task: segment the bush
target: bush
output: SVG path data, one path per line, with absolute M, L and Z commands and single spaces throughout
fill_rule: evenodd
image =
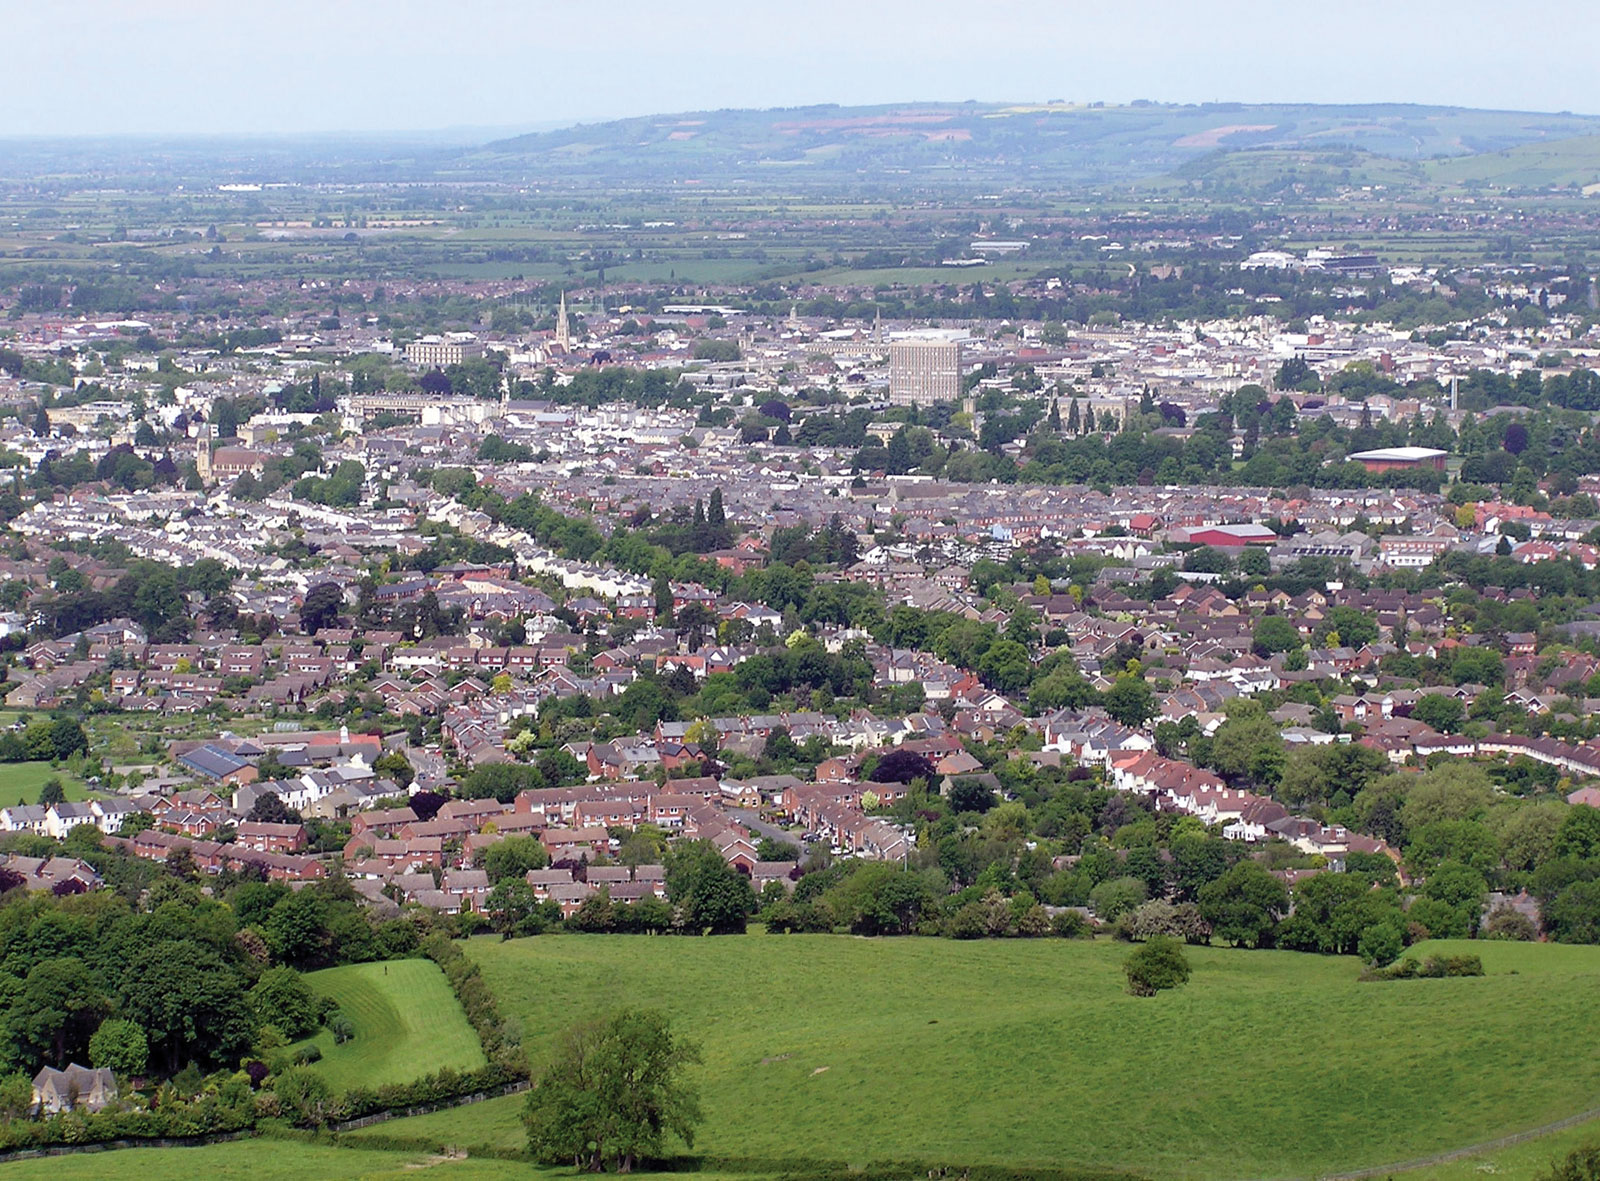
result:
M 1361 958 L 1369 964 L 1378 967 L 1392 963 L 1400 954 L 1405 944 L 1405 930 L 1399 919 L 1391 919 L 1374 924 L 1363 931 L 1359 939 L 1357 950 Z
M 1500 906 L 1489 915 L 1483 927 L 1482 937 L 1488 939 L 1522 941 L 1532 941 L 1538 938 L 1538 926 L 1532 919 L 1508 906 Z
M 1387 968 L 1373 968 L 1363 973 L 1360 979 L 1367 982 L 1406 979 L 1484 976 L 1484 972 L 1480 957 L 1472 955 L 1451 956 L 1435 955 L 1429 956 L 1419 963 L 1415 958 L 1409 957 Z
M 1179 941 L 1166 936 L 1155 936 L 1128 956 L 1123 965 L 1128 981 L 1128 992 L 1135 996 L 1154 996 L 1158 991 L 1177 987 L 1188 982 L 1191 971 Z
M 1089 921 L 1080 911 L 1073 909 L 1064 909 L 1057 912 L 1051 919 L 1051 931 L 1053 935 L 1063 938 L 1077 938 L 1092 937 L 1093 929 Z

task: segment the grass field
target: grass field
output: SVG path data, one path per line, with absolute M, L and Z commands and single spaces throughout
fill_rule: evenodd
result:
M 77 802 L 90 798 L 90 793 L 82 780 L 63 769 L 56 769 L 47 761 L 0 764 L 0 806 L 13 806 L 20 801 L 30 804 L 36 803 L 41 789 L 46 781 L 53 777 L 61 779 L 67 800 Z
M 243 1181 L 303 1181 L 314 1178 L 336 1178 L 366 1181 L 398 1181 L 401 1177 L 423 1181 L 503 1181 L 530 1176 L 528 1165 L 491 1160 L 444 1160 L 413 1154 L 358 1150 L 260 1138 L 194 1148 L 133 1149 L 30 1160 L 0 1166 L 0 1175 L 12 1181 L 99 1181 L 103 1178 L 136 1178 L 140 1181 L 193 1181 L 196 1177 Z
M 529 1178 L 571 1178 L 578 1175 L 568 1168 L 544 1169 L 526 1163 L 480 1158 L 460 1159 L 437 1155 L 367 1150 L 262 1138 L 193 1148 L 133 1149 L 45 1158 L 0 1165 L 0 1176 L 10 1181 L 123 1181 L 195 1181 L 200 1178 L 227 1181 L 422 1181 L 525 1181 Z M 695 1173 L 696 1181 L 735 1181 L 726 1174 Z M 684 1176 L 638 1172 L 634 1178 Z
M 1600 1119 L 1500 1150 L 1474 1155 L 1401 1174 L 1409 1181 L 1478 1181 L 1487 1176 L 1519 1181 L 1528 1181 L 1545 1173 L 1574 1149 L 1600 1143 Z
M 479 1043 L 440 969 L 429 960 L 413 959 L 353 965 L 310 973 L 307 979 L 318 992 L 332 998 L 356 1026 L 356 1037 L 340 1046 L 325 1029 L 312 1039 L 324 1053 L 316 1067 L 337 1091 L 356 1085 L 372 1086 L 408 1081 L 445 1066 L 462 1071 L 484 1065 L 485 1060 Z
M 872 1160 L 1074 1166 L 1197 1178 L 1298 1176 L 1416 1159 L 1544 1124 L 1600 1105 L 1600 1058 L 1592 1052 L 1592 1000 L 1600 975 L 1600 948 L 1471 943 L 1489 970 L 1485 978 L 1359 984 L 1354 960 L 1195 947 L 1193 982 L 1182 990 L 1145 1001 L 1122 992 L 1123 944 L 1058 942 L 874 941 L 826 936 L 688 940 L 553 936 L 505 943 L 479 939 L 470 946 L 506 1013 L 523 1017 L 536 1060 L 555 1031 L 606 1003 L 660 1006 L 705 1045 L 701 1084 L 707 1117 L 696 1151 L 780 1167 L 796 1158 L 862 1164 Z M 437 1137 L 441 1143 L 519 1146 L 518 1096 L 386 1125 L 383 1134 Z M 1509 1154 L 1542 1166 L 1552 1153 L 1537 1143 Z

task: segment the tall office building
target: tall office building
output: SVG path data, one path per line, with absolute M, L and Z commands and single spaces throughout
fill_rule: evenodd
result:
M 961 347 L 958 341 L 935 337 L 913 337 L 891 342 L 889 350 L 890 366 L 890 400 L 892 405 L 923 405 L 944 401 L 957 401 L 961 392 Z

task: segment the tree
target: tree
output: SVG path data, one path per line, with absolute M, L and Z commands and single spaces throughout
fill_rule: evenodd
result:
M 322 1003 L 299 973 L 287 966 L 267 969 L 250 992 L 250 1000 L 259 1025 L 273 1025 L 289 1038 L 296 1039 L 314 1032 L 321 1023 Z
M 73 718 L 61 718 L 52 723 L 50 729 L 50 741 L 55 760 L 64 760 L 79 752 L 86 752 L 88 748 L 87 736 L 81 724 Z
M 908 784 L 919 778 L 930 782 L 935 773 L 934 765 L 927 757 L 915 751 L 899 748 L 883 756 L 873 769 L 869 777 L 872 782 Z
M 145 1075 L 148 1063 L 148 1043 L 143 1029 L 135 1022 L 119 1019 L 110 1019 L 102 1022 L 89 1041 L 89 1056 L 91 1065 L 96 1068 L 109 1068 L 125 1086 L 129 1080 Z
M 280 796 L 274 792 L 264 792 L 254 800 L 247 819 L 256 822 L 278 824 L 299 824 L 303 820 L 298 812 L 284 804 Z
M 326 906 L 321 897 L 307 889 L 289 895 L 275 904 L 264 925 L 264 934 L 275 958 L 292 965 L 310 967 L 319 965 L 327 955 L 330 937 L 326 924 Z
M 961 778 L 952 783 L 949 798 L 952 812 L 957 814 L 968 813 L 986 813 L 995 806 L 996 798 L 993 790 L 980 780 L 975 778 Z
M 670 1134 L 691 1148 L 701 1115 L 696 1089 L 683 1078 L 687 1067 L 701 1060 L 699 1046 L 674 1034 L 665 1015 L 651 1010 L 627 1010 L 569 1029 L 551 1061 L 530 1092 L 523 1117 L 534 1157 L 548 1163 L 570 1163 L 599 1173 L 609 1166 L 629 1173 L 640 1160 L 660 1158 Z
M 1236 945 L 1256 948 L 1271 947 L 1275 939 L 1277 924 L 1288 911 L 1289 899 L 1285 884 L 1255 861 L 1240 861 L 1219 878 L 1200 887 L 1198 893 L 1200 914 L 1212 927 L 1213 935 Z
M 194 1059 L 205 1065 L 232 1064 L 252 1045 L 256 1026 L 242 979 L 210 947 L 194 941 L 170 939 L 152 944 L 132 957 L 122 982 L 122 1014 L 145 1029 L 153 1054 L 167 1072 L 175 1071 L 185 1060 Z
M 1108 714 L 1117 721 L 1129 727 L 1141 727 L 1156 715 L 1156 707 L 1153 693 L 1149 686 L 1140 676 L 1126 675 L 1118 678 L 1112 688 L 1105 692 L 1103 704 Z
M 296 1122 L 304 1125 L 321 1123 L 331 1092 L 329 1084 L 321 1074 L 309 1067 L 295 1067 L 280 1073 L 274 1086 L 274 1092 L 281 1106 L 295 1117 Z
M 1422 696 L 1414 704 L 1411 717 L 1424 723 L 1440 733 L 1449 733 L 1457 730 L 1465 719 L 1465 707 L 1460 699 L 1447 694 L 1431 693 Z
M 697 840 L 679 844 L 667 853 L 664 863 L 668 899 L 676 908 L 682 928 L 689 933 L 727 934 L 744 932 L 756 901 L 750 880 L 727 863 L 709 841 Z
M 1257 655 L 1264 657 L 1277 653 L 1290 651 L 1302 646 L 1302 639 L 1299 632 L 1289 620 L 1282 616 L 1266 615 L 1258 621 L 1253 631 L 1253 649 Z
M 331 627 L 337 623 L 339 613 L 344 603 L 344 592 L 338 584 L 325 582 L 312 587 L 307 594 L 300 612 L 301 628 L 307 635 L 314 635 L 321 629 Z
M 1176 940 L 1166 936 L 1157 936 L 1148 940 L 1126 958 L 1123 968 L 1128 981 L 1128 992 L 1135 996 L 1154 996 L 1158 991 L 1177 987 L 1188 982 L 1191 971 L 1181 944 Z
M 392 750 L 378 757 L 373 764 L 373 772 L 387 777 L 402 789 L 407 789 L 415 778 L 415 770 L 402 751 Z
M 1104 922 L 1109 922 L 1134 909 L 1146 900 L 1147 884 L 1138 877 L 1127 876 L 1101 882 L 1090 891 L 1089 903 L 1096 917 Z
M 1573 882 L 1542 905 L 1541 914 L 1545 927 L 1551 938 L 1559 942 L 1592 944 L 1600 942 L 1600 880 Z
M 48 806 L 66 802 L 65 790 L 61 780 L 57 777 L 50 777 L 42 787 L 37 801 L 39 806 Z
M 71 1060 L 80 1060 L 87 1048 L 91 1034 L 109 1009 L 109 1001 L 91 970 L 76 958 L 53 958 L 38 963 L 30 970 L 10 1013 L 13 1036 L 21 1056 L 33 1063 L 45 1061 L 62 1068 Z
M 488 847 L 483 853 L 483 866 L 492 885 L 507 879 L 523 879 L 528 871 L 546 868 L 549 864 L 549 855 L 543 844 L 535 837 L 522 835 L 510 835 Z

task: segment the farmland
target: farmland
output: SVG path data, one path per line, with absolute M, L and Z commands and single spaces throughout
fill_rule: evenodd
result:
M 699 941 L 560 936 L 510 942 L 476 941 L 471 948 L 507 1014 L 521 1016 L 536 1060 L 554 1031 L 605 1003 L 660 1006 L 704 1042 L 703 1094 L 707 1118 L 697 1150 L 778 1168 L 795 1159 L 837 1162 L 843 1144 L 853 1166 L 879 1160 L 1124 1169 L 1159 1176 L 1290 1176 L 1411 1159 L 1548 1123 L 1594 1106 L 1600 1072 L 1585 1035 L 1600 954 L 1588 948 L 1473 943 L 1489 972 L 1484 978 L 1360 984 L 1353 959 L 1193 948 L 1194 981 L 1179 992 L 1144 1001 L 1125 995 L 1118 965 L 1127 948 L 1113 943 L 874 941 L 824 936 Z M 441 1136 L 450 1143 L 517 1147 L 519 1098 L 511 1097 L 457 1112 L 386 1125 L 386 1135 Z

